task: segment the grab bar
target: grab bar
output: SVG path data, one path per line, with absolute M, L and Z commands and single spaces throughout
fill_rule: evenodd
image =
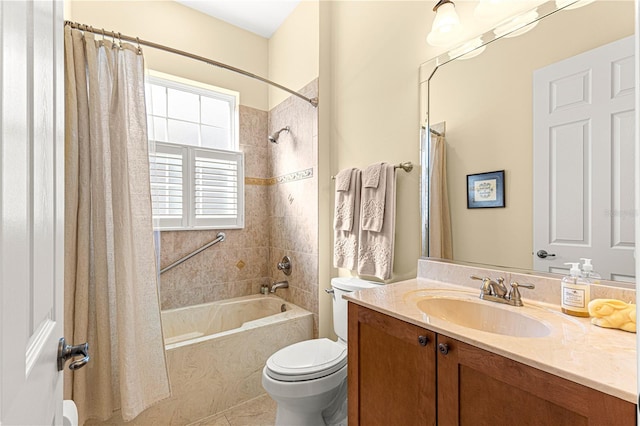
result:
M 224 232 L 219 232 L 216 238 L 198 249 L 176 261 L 171 264 L 160 270 L 160 275 L 167 271 L 175 267 L 201 252 L 214 245 L 225 240 L 226 236 Z

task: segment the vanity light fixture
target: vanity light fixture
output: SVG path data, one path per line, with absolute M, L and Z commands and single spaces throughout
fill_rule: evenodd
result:
M 538 23 L 538 12 L 534 10 L 518 16 L 517 16 L 508 22 L 497 27 L 494 31 L 496 37 L 500 37 L 504 36 L 505 38 L 516 37 L 532 30 Z
M 456 37 L 459 36 L 462 31 L 462 26 L 456 12 L 454 3 L 450 0 L 439 0 L 433 9 L 436 13 L 431 30 L 427 37 L 427 41 L 430 45 L 437 46 L 446 46 L 451 44 L 456 41 Z

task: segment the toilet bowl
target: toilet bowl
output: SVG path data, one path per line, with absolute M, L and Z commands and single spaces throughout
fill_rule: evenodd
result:
M 325 338 L 304 341 L 288 346 L 271 355 L 263 369 L 262 382 L 265 391 L 277 402 L 276 425 L 302 425 L 309 426 L 346 425 L 347 385 L 347 301 L 342 298 L 343 294 L 362 289 L 374 287 L 380 284 L 353 278 L 333 278 L 332 283 L 333 309 L 334 329 L 339 338 L 336 342 Z
M 76 403 L 72 400 L 63 400 L 63 426 L 78 426 L 78 413 Z

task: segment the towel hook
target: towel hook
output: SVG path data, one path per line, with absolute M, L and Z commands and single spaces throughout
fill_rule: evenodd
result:
M 141 50 L 139 37 L 136 37 L 137 47 L 137 51 L 138 55 L 141 55 L 142 54 L 142 50 Z

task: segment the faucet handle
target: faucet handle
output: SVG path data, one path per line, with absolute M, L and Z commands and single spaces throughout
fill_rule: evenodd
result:
M 523 283 L 521 284 L 515 281 L 511 283 L 511 290 L 509 294 L 509 298 L 514 306 L 523 306 L 519 289 L 519 287 L 530 289 L 534 289 L 536 287 L 532 284 L 527 284 Z
M 475 275 L 471 275 L 470 278 L 474 280 L 479 280 L 483 282 L 481 289 L 482 294 L 488 295 L 492 293 L 490 289 L 489 284 L 491 282 L 490 278 L 486 277 L 480 277 Z
M 514 281 L 514 282 L 511 283 L 511 287 L 514 288 L 522 287 L 523 288 L 531 289 L 535 289 L 535 285 L 526 283 L 519 283 Z

